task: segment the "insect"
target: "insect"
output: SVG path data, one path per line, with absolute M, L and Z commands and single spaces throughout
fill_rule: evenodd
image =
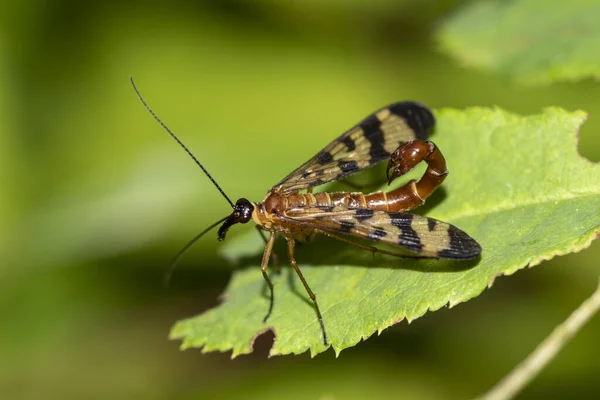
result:
M 262 202 L 253 202 L 242 198 L 233 203 L 194 155 L 156 115 L 146 103 L 131 79 L 134 90 L 146 108 L 160 124 L 194 160 L 232 207 L 232 213 L 208 227 L 183 248 L 176 259 L 201 237 L 219 224 L 218 240 L 224 240 L 228 230 L 233 224 L 255 222 L 266 243 L 261 265 L 262 274 L 270 292 L 269 308 L 264 319 L 265 323 L 273 311 L 274 299 L 273 285 L 267 272 L 276 235 L 281 234 L 286 239 L 289 261 L 312 301 L 321 330 L 324 344 L 328 345 L 327 334 L 317 299 L 297 264 L 294 254 L 295 240 L 305 241 L 320 233 L 370 251 L 410 258 L 438 258 L 466 260 L 478 257 L 482 251 L 480 245 L 467 234 L 453 225 L 430 218 L 404 212 L 424 203 L 425 199 L 443 182 L 448 173 L 443 155 L 433 142 L 427 140 L 428 133 L 435 124 L 434 116 L 428 108 L 418 103 L 407 101 L 392 104 L 372 114 L 344 133 L 270 189 Z M 313 187 L 344 178 L 359 171 L 373 166 L 389 159 L 387 169 L 388 184 L 423 161 L 428 165 L 425 173 L 418 181 L 412 180 L 397 189 L 386 192 L 379 191 L 368 194 L 358 192 L 312 193 Z M 345 236 L 351 236 L 397 247 L 417 254 L 412 256 L 393 252 L 350 240 Z M 263 233 L 268 232 L 268 239 Z

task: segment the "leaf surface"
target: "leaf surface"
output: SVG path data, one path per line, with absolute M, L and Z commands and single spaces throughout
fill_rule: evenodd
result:
M 296 257 L 307 280 L 318 298 L 330 342 L 336 353 L 404 319 L 413 320 L 432 310 L 455 305 L 477 296 L 500 275 L 507 275 L 555 256 L 577 251 L 587 247 L 600 231 L 600 166 L 580 157 L 576 151 L 578 130 L 587 117 L 583 111 L 569 112 L 556 108 L 545 109 L 541 114 L 523 117 L 498 109 L 472 108 L 464 111 L 445 109 L 436 112 L 438 125 L 432 138 L 444 153 L 451 173 L 441 188 L 416 212 L 454 224 L 478 240 L 483 249 L 481 259 L 471 262 L 454 262 L 442 260 L 405 260 L 369 253 L 340 242 L 323 237 L 297 248 Z M 203 347 L 204 351 L 233 351 L 232 356 L 252 352 L 252 339 L 269 328 L 277 335 L 270 354 L 297 354 L 310 350 L 312 356 L 326 350 L 314 310 L 304 289 L 291 268 L 286 268 L 286 258 L 281 246 L 276 248 L 284 268 L 280 275 L 271 272 L 275 285 L 275 304 L 272 316 L 265 325 L 262 321 L 268 307 L 268 293 L 260 271 L 260 256 L 263 246 L 256 232 L 249 232 L 234 239 L 224 251 L 231 260 L 241 258 L 241 264 L 251 266 L 237 270 L 226 290 L 221 304 L 201 315 L 178 322 L 171 331 L 171 339 L 183 339 L 182 348 Z
M 533 84 L 547 84 L 554 81 L 573 81 L 589 78 L 600 79 L 600 25 L 597 20 L 600 13 L 600 1 L 578 0 L 566 2 L 549 2 L 541 0 L 518 0 L 507 2 L 495 1 L 473 2 L 455 13 L 441 26 L 438 35 L 442 48 L 465 65 L 498 72 L 521 82 Z

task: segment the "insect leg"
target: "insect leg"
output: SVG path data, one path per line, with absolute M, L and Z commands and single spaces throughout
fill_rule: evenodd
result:
M 320 231 L 316 229 L 313 229 L 309 235 L 306 240 L 306 242 L 312 242 L 317 235 Z
M 406 173 L 415 167 L 420 161 L 425 161 L 428 165 L 427 169 L 423 175 L 418 181 L 412 180 L 403 186 L 386 194 L 388 202 L 388 211 L 400 211 L 407 210 L 422 204 L 443 181 L 448 174 L 444 157 L 438 147 L 432 141 L 415 140 L 403 144 L 392 154 L 387 167 L 388 184 L 396 178 Z
M 276 236 L 275 232 L 270 232 L 270 236 L 267 240 L 263 257 L 261 264 L 261 268 L 262 274 L 270 290 L 270 303 L 269 307 L 268 312 L 263 320 L 264 324 L 268 319 L 272 312 L 274 301 L 274 294 L 273 285 L 267 273 L 268 263 L 269 265 L 269 259 L 271 255 L 274 242 Z
M 271 258 L 273 262 L 273 265 L 278 273 L 281 271 L 281 266 L 279 262 L 279 258 L 276 253 L 273 250 L 271 253 Z M 268 239 L 265 235 L 265 234 L 264 230 L 257 225 L 255 225 L 258 231 L 266 245 L 268 244 Z
M 286 237 L 288 246 L 288 254 L 291 264 L 304 286 L 315 307 L 318 318 L 323 335 L 324 345 L 327 346 L 328 344 L 327 337 L 323 320 L 316 298 L 316 295 L 313 293 L 305 279 L 297 264 L 294 256 L 294 252 L 295 240 L 291 237 Z

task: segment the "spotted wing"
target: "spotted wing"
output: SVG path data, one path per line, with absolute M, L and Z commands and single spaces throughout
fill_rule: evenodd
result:
M 306 227 L 334 233 L 340 233 L 374 241 L 398 247 L 427 257 L 465 260 L 475 258 L 481 253 L 481 246 L 466 233 L 452 225 L 438 220 L 404 212 L 394 212 L 376 211 L 369 209 L 326 206 L 308 206 L 289 209 L 284 212 L 284 218 L 289 222 L 293 222 Z
M 412 102 L 399 102 L 390 105 L 374 113 L 343 134 L 332 142 L 311 159 L 303 164 L 271 189 L 270 191 L 283 194 L 287 194 L 340 179 L 388 159 L 393 151 L 397 149 L 402 143 L 416 139 L 426 140 L 428 132 L 435 124 L 434 116 L 428 108 L 418 103 Z

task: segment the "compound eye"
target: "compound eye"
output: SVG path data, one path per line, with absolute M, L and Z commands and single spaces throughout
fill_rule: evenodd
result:
M 235 206 L 233 215 L 236 220 L 236 222 L 245 223 L 249 222 L 251 220 L 253 211 L 254 211 L 254 205 L 246 199 L 242 198 L 237 201 Z
M 242 218 L 242 222 L 248 222 L 251 218 L 252 212 L 249 210 L 244 210 L 247 211 L 243 214 Z

